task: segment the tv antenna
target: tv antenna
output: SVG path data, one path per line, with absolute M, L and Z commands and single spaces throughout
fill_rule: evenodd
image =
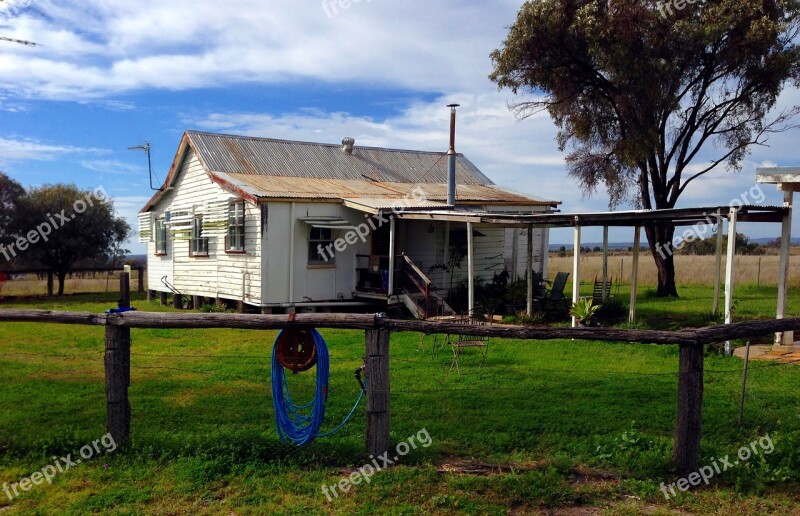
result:
M 151 147 L 148 141 L 142 145 L 134 146 L 128 148 L 128 150 L 139 151 L 144 151 L 147 155 L 149 175 L 150 186 L 151 190 L 157 191 L 161 191 L 161 188 L 155 188 L 153 185 L 152 171 L 151 158 Z
M 2 36 L 0 36 L 0 41 L 4 41 L 21 44 L 27 46 L 35 47 L 40 46 L 42 46 L 37 43 L 25 40 L 15 39 Z

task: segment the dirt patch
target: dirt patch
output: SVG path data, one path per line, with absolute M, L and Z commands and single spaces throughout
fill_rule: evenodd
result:
M 542 468 L 547 463 L 543 462 L 538 462 L 512 465 L 490 464 L 471 459 L 451 456 L 441 458 L 436 464 L 437 473 L 444 474 L 466 475 L 479 476 L 486 476 L 524 472 Z

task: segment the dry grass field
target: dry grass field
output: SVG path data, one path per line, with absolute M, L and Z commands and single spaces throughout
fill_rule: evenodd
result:
M 75 276 L 65 281 L 65 294 L 119 292 L 119 273 L 115 272 L 110 274 L 98 272 L 94 278 L 88 276 L 81 278 Z M 39 280 L 36 275 L 26 275 L 22 278 L 0 283 L 0 297 L 15 297 L 44 296 L 47 292 L 47 283 L 46 279 Z M 138 283 L 138 272 L 134 270 L 131 276 L 131 288 L 136 290 Z M 54 291 L 58 289 L 58 282 L 54 279 Z
M 734 269 L 736 285 L 747 284 L 776 287 L 778 279 L 779 255 L 765 255 L 763 256 L 736 256 Z M 676 278 L 678 285 L 693 285 L 712 286 L 714 281 L 715 256 L 691 256 L 677 255 L 676 260 Z M 626 252 L 609 255 L 609 274 L 615 283 L 629 284 L 633 254 Z M 589 253 L 582 256 L 581 275 L 583 282 L 592 281 L 595 276 L 601 277 L 602 267 L 602 257 L 600 253 Z M 655 285 L 657 281 L 657 273 L 653 259 L 648 250 L 640 254 L 639 277 L 639 285 Z M 551 253 L 549 260 L 549 276 L 553 277 L 557 272 L 572 272 L 573 264 L 573 256 L 559 257 L 557 253 Z M 790 264 L 789 285 L 793 287 L 800 287 L 800 248 L 793 248 Z M 723 257 L 722 273 L 725 274 L 725 262 Z
M 737 285 L 746 284 L 777 287 L 779 257 L 774 254 L 762 256 L 737 256 L 735 264 L 735 280 Z M 713 286 L 715 256 L 686 256 L 680 255 L 676 257 L 677 281 L 679 285 Z M 66 281 L 65 294 L 115 292 L 119 285 L 118 273 L 107 274 L 99 272 L 95 278 L 81 278 L 75 277 Z M 41 296 L 46 294 L 46 281 L 37 279 L 35 275 L 30 275 L 22 279 L 0 283 L 0 297 L 12 297 Z M 613 278 L 614 284 L 630 284 L 632 257 L 630 252 L 612 253 L 609 258 L 609 273 Z M 595 252 L 582 254 L 582 282 L 592 281 L 595 276 L 600 277 L 602 268 L 602 256 Z M 649 251 L 643 251 L 640 258 L 639 283 L 643 286 L 652 286 L 656 284 L 656 269 Z M 552 278 L 557 272 L 572 272 L 572 256 L 559 257 L 557 253 L 550 253 L 548 276 Z M 793 259 L 790 264 L 790 287 L 800 287 L 800 247 L 792 248 Z M 131 280 L 132 288 L 136 288 L 139 273 L 134 269 Z M 725 264 L 723 259 L 722 269 L 724 274 Z

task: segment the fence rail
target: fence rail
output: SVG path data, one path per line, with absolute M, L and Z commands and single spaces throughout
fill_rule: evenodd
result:
M 497 325 L 475 326 L 446 321 L 392 320 L 383 315 L 335 314 L 299 314 L 288 316 L 236 314 L 201 314 L 130 312 L 105 314 L 34 310 L 0 310 L 0 321 L 102 326 L 106 327 L 105 354 L 107 409 L 107 426 L 117 443 L 129 441 L 131 413 L 128 392 L 130 381 L 130 328 L 208 329 L 219 328 L 270 330 L 293 328 L 326 328 L 365 330 L 365 363 L 368 380 L 367 385 L 366 443 L 369 454 L 379 456 L 389 449 L 390 403 L 389 345 L 391 332 L 418 332 L 426 334 L 457 334 L 521 340 L 584 340 L 679 345 L 679 383 L 673 460 L 681 474 L 696 471 L 699 460 L 704 380 L 704 350 L 705 344 L 788 331 L 800 331 L 800 318 L 742 322 L 735 324 L 677 331 L 623 330 L 608 328 L 567 328 L 504 326 Z M 129 275 L 124 273 L 120 277 L 121 307 L 129 307 L 130 298 Z
M 40 310 L 8 310 L 0 310 L 0 322 L 34 322 L 75 325 L 108 326 L 148 329 L 206 329 L 213 328 L 267 330 L 278 330 L 286 328 L 324 328 L 357 330 L 380 329 L 403 332 L 415 332 L 427 334 L 458 334 L 520 340 L 562 340 L 607 341 L 665 345 L 699 345 L 762 336 L 778 332 L 800 331 L 800 318 L 749 321 L 709 327 L 676 331 L 632 330 L 603 328 L 532 327 L 509 325 L 466 326 L 454 321 L 397 320 L 368 314 L 297 314 L 292 316 L 247 314 L 126 312 L 121 314 L 105 314 Z

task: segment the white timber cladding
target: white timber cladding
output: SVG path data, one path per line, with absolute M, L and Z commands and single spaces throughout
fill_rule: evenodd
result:
M 164 210 L 159 206 L 168 206 L 174 197 L 174 190 L 166 193 L 157 207 L 158 211 L 151 211 L 151 231 L 154 237 L 147 242 L 147 254 L 148 266 L 147 271 L 149 288 L 152 290 L 169 293 L 169 289 L 162 283 L 162 277 L 171 283 L 174 281 L 173 273 L 173 240 L 168 231 L 168 236 L 166 244 L 166 254 L 162 256 L 156 255 L 155 228 L 155 221 L 164 218 Z
M 519 279 L 525 278 L 527 270 L 527 228 L 523 226 L 518 228 L 510 228 L 506 229 L 505 253 L 505 262 L 510 274 L 514 268 L 513 259 L 514 232 L 517 232 L 517 249 L 516 278 Z M 533 270 L 536 272 L 543 272 L 544 267 L 543 262 L 543 239 L 545 230 L 540 228 L 534 228 L 533 233 Z
M 268 213 L 268 219 L 264 252 L 264 267 L 263 300 L 266 305 L 281 305 L 289 303 L 309 303 L 352 299 L 356 283 L 357 255 L 369 255 L 371 250 L 370 236 L 365 243 L 358 239 L 354 245 L 347 245 L 344 251 L 336 252 L 334 258 L 323 264 L 309 265 L 308 257 L 311 226 L 302 220 L 317 217 L 334 217 L 346 220 L 357 226 L 366 220 L 363 214 L 337 203 L 294 203 L 295 219 L 291 220 L 292 202 L 271 202 L 264 207 Z M 332 235 L 333 240 L 346 237 L 348 230 L 333 230 Z M 289 292 L 290 285 L 289 276 L 291 270 L 294 275 L 293 292 Z M 289 246 L 291 232 L 294 232 L 294 249 Z
M 172 191 L 154 206 L 151 219 L 151 232 L 155 220 L 162 218 L 169 212 L 167 256 L 155 257 L 155 239 L 148 243 L 149 281 L 152 289 L 169 292 L 160 279 L 166 274 L 170 282 L 182 293 L 186 295 L 237 300 L 243 300 L 250 304 L 261 304 L 262 295 L 261 252 L 261 210 L 259 206 L 245 201 L 245 252 L 241 254 L 226 253 L 225 242 L 227 232 L 229 203 L 238 201 L 234 195 L 211 181 L 193 151 L 189 150 L 185 158 Z M 192 222 L 197 217 L 202 217 L 202 238 L 208 238 L 208 257 L 189 256 Z

